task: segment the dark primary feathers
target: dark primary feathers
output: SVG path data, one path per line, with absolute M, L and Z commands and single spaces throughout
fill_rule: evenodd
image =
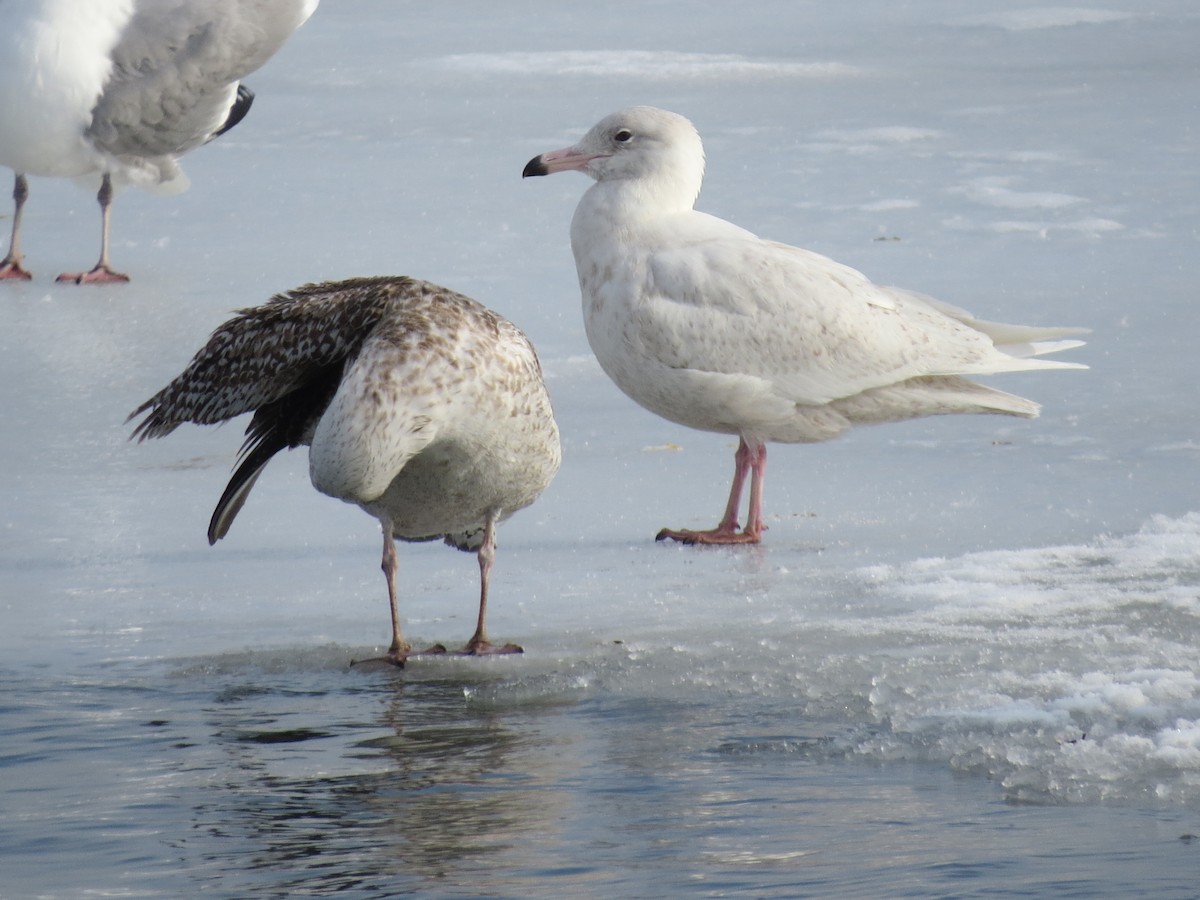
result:
M 217 131 L 213 134 L 213 138 L 223 135 L 242 121 L 248 113 L 253 103 L 255 96 L 254 92 L 243 84 L 238 83 L 235 101 L 229 110 L 225 121 Z
M 337 390 L 342 370 L 342 364 L 332 364 L 321 370 L 306 383 L 280 398 L 259 408 L 247 428 L 247 437 L 239 453 L 238 466 L 215 508 L 208 529 L 208 538 L 210 545 L 225 536 L 259 476 L 276 453 L 286 449 L 292 449 L 306 442 Z

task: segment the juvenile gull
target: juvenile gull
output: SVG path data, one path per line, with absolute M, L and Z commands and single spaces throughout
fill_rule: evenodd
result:
M 535 501 L 554 476 L 560 464 L 559 435 L 535 350 L 524 334 L 510 322 L 468 297 L 427 282 L 400 277 L 379 277 L 310 285 L 279 295 L 262 306 L 246 309 L 218 328 L 180 375 L 129 416 L 146 415 L 132 434 L 139 439 L 165 436 L 185 422 L 211 425 L 253 410 L 238 466 L 213 513 L 208 532 L 210 544 L 224 537 L 259 475 L 277 451 L 308 445 L 310 478 L 317 491 L 359 506 L 379 520 L 383 533 L 382 563 L 393 621 L 389 660 L 401 666 L 412 650 L 401 630 L 396 593 L 397 556 L 393 538 L 419 542 L 443 537 L 449 545 L 478 553 L 481 592 L 476 631 L 463 650 L 470 654 L 521 652 L 517 645 L 494 646 L 488 641 L 485 624 L 496 524 Z
M 767 441 L 814 442 L 831 439 L 853 426 L 948 413 L 996 413 L 1034 418 L 1040 409 L 1035 402 L 974 383 L 962 376 L 1037 369 L 1086 367 L 1033 358 L 1082 344 L 1076 340 L 1057 340 L 1087 329 L 1014 326 L 978 320 L 962 310 L 909 291 L 875 285 L 858 272 L 815 253 L 763 239 L 731 223 L 694 210 L 704 171 L 704 150 L 694 126 L 680 115 L 650 107 L 633 107 L 603 118 L 576 145 L 537 156 L 524 167 L 524 177 L 577 169 L 596 180 L 580 201 L 571 224 L 571 239 L 582 295 L 586 334 L 600 365 L 621 390 L 647 409 L 671 421 L 702 430 L 739 435 L 734 477 L 724 514 L 714 530 L 663 530 L 656 536 L 691 543 L 758 543 L 764 529 L 762 509 Z M 747 524 L 739 531 L 740 499 L 747 475 L 751 476 Z
M 178 157 L 234 127 L 248 111 L 254 95 L 238 81 L 264 64 L 315 10 L 319 0 L 0 0 L 0 164 L 15 170 L 13 225 L 8 253 L 0 263 L 0 279 L 29 279 L 20 245 L 22 215 L 28 192 L 27 175 L 99 178 L 98 200 L 101 210 L 101 247 L 99 261 L 89 272 L 59 275 L 58 281 L 124 282 L 128 277 L 111 269 L 108 258 L 110 209 L 116 185 L 130 184 L 166 191 L 184 190 L 188 182 L 177 164 Z

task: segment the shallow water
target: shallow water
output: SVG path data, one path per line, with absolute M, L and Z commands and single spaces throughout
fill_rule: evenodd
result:
M 627 662 L 624 650 L 606 650 L 569 679 L 542 672 L 514 681 L 504 664 L 415 663 L 404 673 L 346 668 L 347 646 L 326 646 L 147 664 L 111 663 L 67 679 L 43 669 L 37 681 L 5 673 L 6 721 L 4 769 L 21 777 L 9 786 L 0 842 L 6 849 L 5 896 L 276 896 L 433 894 L 500 897 L 715 895 L 744 892 L 759 896 L 1194 896 L 1196 814 L 1177 809 L 1011 803 L 983 777 L 924 762 L 855 759 L 856 725 L 799 715 L 792 705 L 709 695 L 665 697 L 588 687 Z
M 510 897 L 711 895 L 1194 897 L 1200 837 L 1200 521 L 1195 494 L 1197 360 L 1195 123 L 1197 15 L 1190 2 L 993 7 L 955 2 L 808 4 L 614 3 L 588 8 L 462 3 L 450 24 L 440 7 L 329 2 L 252 83 L 259 97 L 246 123 L 184 161 L 195 187 L 177 198 L 125 193 L 116 205 L 114 260 L 135 276 L 130 286 L 89 290 L 53 285 L 50 275 L 92 258 L 95 200 L 70 185 L 35 180 L 26 214 L 31 285 L 0 285 L 0 605 L 0 897 L 419 895 Z M 635 408 L 602 375 L 586 347 L 566 230 L 583 178 L 519 179 L 528 158 L 571 141 L 601 115 L 632 102 L 661 104 L 693 117 L 705 138 L 710 170 L 700 208 L 1002 321 L 1091 326 L 1090 345 L 1070 355 L 1092 369 L 994 378 L 994 384 L 1045 404 L 1038 421 L 956 417 L 862 430 L 824 446 L 771 448 L 765 544 L 736 550 L 654 545 L 659 527 L 707 527 L 720 514 L 734 442 L 677 428 Z M 380 653 L 388 620 L 374 522 L 310 489 L 303 452 L 274 460 L 226 540 L 209 549 L 203 533 L 239 446 L 241 423 L 131 445 L 124 416 L 175 374 L 228 311 L 312 279 L 408 272 L 469 293 L 521 324 L 539 347 L 564 437 L 564 469 L 542 499 L 502 528 L 490 617 L 492 636 L 525 645 L 522 658 L 418 660 L 403 671 L 348 663 Z M 477 570 L 473 558 L 430 544 L 401 546 L 402 614 L 413 642 L 465 641 L 473 624 Z

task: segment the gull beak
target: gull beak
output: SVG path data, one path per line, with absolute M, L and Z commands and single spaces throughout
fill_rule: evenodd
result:
M 522 173 L 522 177 L 542 176 L 569 170 L 584 171 L 589 163 L 593 160 L 608 155 L 597 153 L 586 153 L 579 151 L 575 146 L 542 154 L 530 160 L 525 167 Z

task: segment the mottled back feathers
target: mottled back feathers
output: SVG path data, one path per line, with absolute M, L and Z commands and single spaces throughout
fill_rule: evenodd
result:
M 277 295 L 264 305 L 240 310 L 236 316 L 218 328 L 179 376 L 132 413 L 130 419 L 150 411 L 133 433 L 139 440 L 165 436 L 183 423 L 214 424 L 272 404 L 318 377 L 332 365 L 340 370 L 372 334 L 377 324 L 390 313 L 409 318 L 418 329 L 436 300 L 484 309 L 468 298 L 429 283 L 408 278 L 376 277 L 309 285 Z

